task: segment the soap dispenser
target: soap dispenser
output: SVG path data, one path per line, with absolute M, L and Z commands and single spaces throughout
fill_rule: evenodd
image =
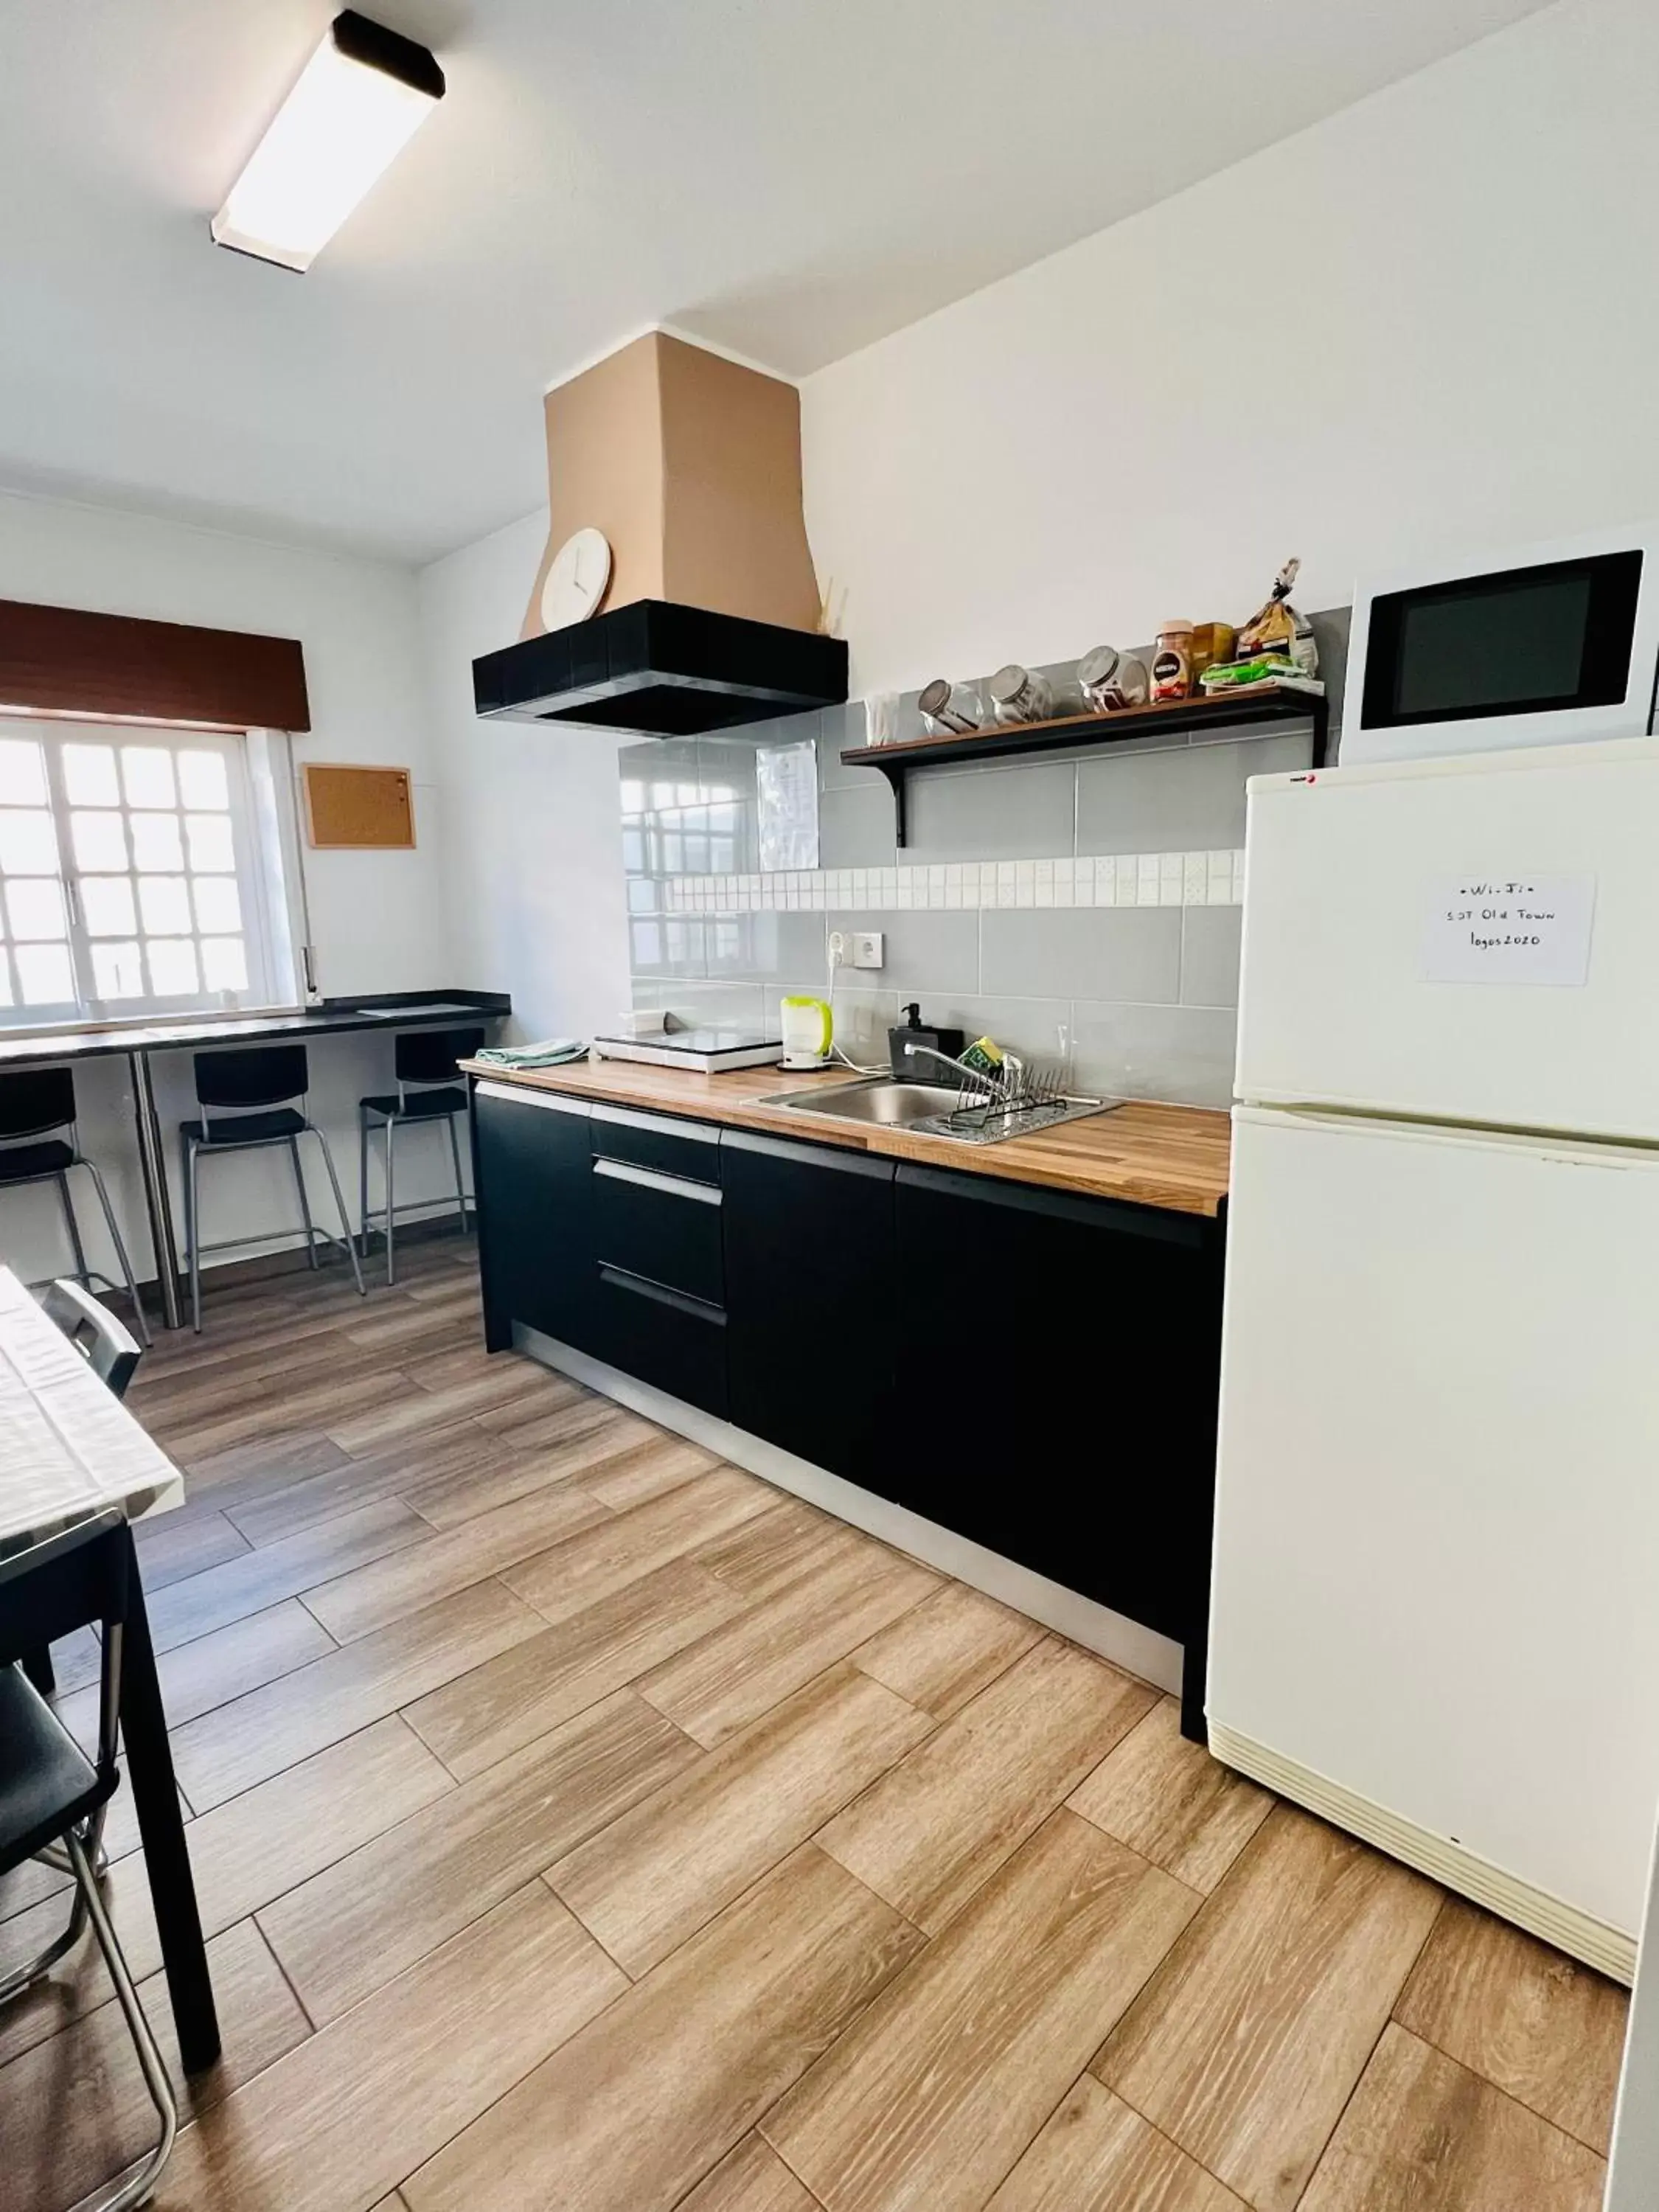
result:
M 889 1030 L 890 1061 L 894 1077 L 912 1081 L 949 1082 L 948 1072 L 940 1068 L 937 1060 L 909 1056 L 906 1048 L 925 1048 L 953 1059 L 962 1054 L 966 1033 L 960 1029 L 939 1029 L 922 1025 L 919 1001 L 904 1006 L 905 1023 Z

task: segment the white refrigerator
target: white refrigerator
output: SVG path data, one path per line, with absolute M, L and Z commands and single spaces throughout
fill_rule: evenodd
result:
M 1605 1971 L 1629 1978 L 1659 1800 L 1659 742 L 1637 740 L 1266 777 L 1250 785 L 1208 1687 L 1211 1747 L 1221 1759 Z

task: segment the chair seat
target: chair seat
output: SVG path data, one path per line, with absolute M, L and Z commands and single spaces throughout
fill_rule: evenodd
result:
M 50 1139 L 0 1148 L 0 1185 L 18 1182 L 61 1172 L 76 1163 L 76 1156 L 71 1145 L 61 1139 Z
M 190 1121 L 179 1125 L 185 1139 L 206 1146 L 234 1146 L 281 1140 L 301 1134 L 310 1126 L 301 1113 L 291 1108 L 278 1108 L 271 1110 L 247 1112 L 227 1118 Z
M 0 1875 L 11 1870 L 94 1811 L 113 1790 L 113 1777 L 106 1786 L 55 1713 L 25 1676 L 20 1665 L 0 1668 Z
M 394 1094 L 365 1097 L 359 1102 L 362 1111 L 390 1121 L 413 1121 L 444 1117 L 465 1112 L 469 1103 L 465 1089 L 449 1087 L 409 1093 L 402 1101 Z

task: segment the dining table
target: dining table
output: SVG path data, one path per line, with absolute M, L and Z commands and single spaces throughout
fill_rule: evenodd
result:
M 12 1271 L 0 1264 L 0 1551 L 9 1553 L 113 1510 L 121 1515 L 128 1560 L 128 1607 L 122 1644 L 119 1709 L 125 1784 L 131 1791 L 183 2066 L 188 2075 L 211 2066 L 220 2053 L 219 2027 L 131 1523 L 184 1504 L 185 1479 L 124 1404 L 108 1389 Z M 30 1659 L 45 1635 L 54 1640 L 98 1620 L 100 1590 L 76 1568 L 73 1550 L 33 1574 L 25 1573 L 0 1590 L 0 1665 Z

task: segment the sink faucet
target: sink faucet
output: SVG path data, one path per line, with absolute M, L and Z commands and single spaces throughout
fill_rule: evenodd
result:
M 951 1055 L 928 1046 L 907 1042 L 903 1048 L 906 1058 L 923 1058 L 933 1060 L 951 1070 L 960 1084 L 982 1096 L 994 1093 L 995 1086 L 983 1073 Z

